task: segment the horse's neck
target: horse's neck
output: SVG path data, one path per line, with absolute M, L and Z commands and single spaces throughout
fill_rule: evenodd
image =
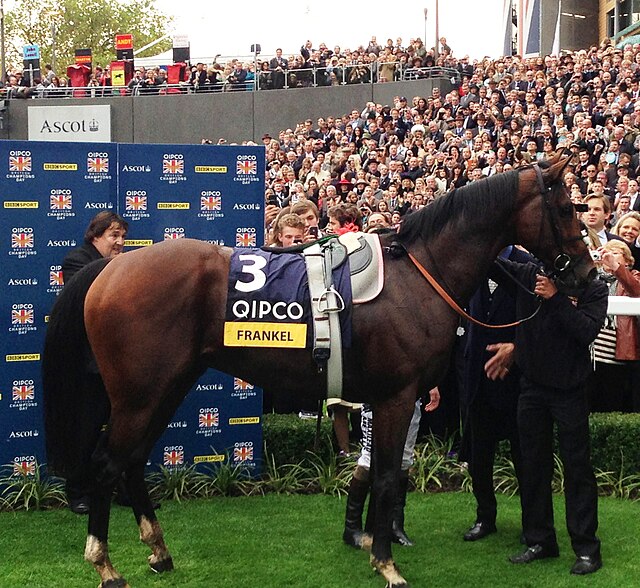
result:
M 507 220 L 505 216 L 504 222 L 488 225 L 479 223 L 474 227 L 465 227 L 463 231 L 455 222 L 442 230 L 438 237 L 423 245 L 420 257 L 446 289 L 460 302 L 466 304 L 487 273 L 489 268 L 500 252 L 510 241 L 506 230 Z

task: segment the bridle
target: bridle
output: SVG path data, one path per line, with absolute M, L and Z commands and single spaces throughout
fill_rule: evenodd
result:
M 564 245 L 570 243 L 580 240 L 584 240 L 587 235 L 586 229 L 582 231 L 580 235 L 564 239 L 561 235 L 554 209 L 550 201 L 550 196 L 553 191 L 553 186 L 545 186 L 541 171 L 538 163 L 532 166 L 535 172 L 538 185 L 543 201 L 544 206 L 549 222 L 554 241 L 560 252 L 553 261 L 552 271 L 546 274 L 550 277 L 562 281 L 562 276 L 575 267 L 579 263 L 579 259 L 574 259 L 564 251 Z M 541 214 L 541 220 L 538 241 L 538 250 L 542 242 L 542 238 L 544 227 L 545 216 Z

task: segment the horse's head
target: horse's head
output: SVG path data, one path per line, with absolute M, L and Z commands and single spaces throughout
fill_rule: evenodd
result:
M 583 288 L 587 282 L 596 276 L 596 270 L 583 237 L 584 228 L 576 215 L 576 211 L 568 196 L 562 179 L 564 170 L 570 159 L 560 154 L 547 164 L 524 167 L 520 173 L 520 187 L 516 205 L 518 210 L 516 225 L 518 241 L 542 261 L 548 274 L 554 277 L 559 288 L 566 293 Z

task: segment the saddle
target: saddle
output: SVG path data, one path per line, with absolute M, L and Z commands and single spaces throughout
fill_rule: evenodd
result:
M 383 289 L 384 277 L 382 251 L 379 238 L 376 234 L 359 233 L 346 233 L 338 237 L 334 236 L 324 237 L 311 244 L 301 244 L 286 248 L 262 247 L 263 250 L 273 253 L 296 253 L 304 256 L 307 273 L 313 322 L 313 356 L 319 370 L 327 372 L 327 395 L 332 398 L 342 398 L 342 336 L 340 326 L 339 314 L 345 307 L 345 303 L 333 283 L 333 272 L 348 261 L 353 304 L 360 304 L 369 302 L 377 297 Z
M 339 237 L 318 242 L 304 249 L 303 253 L 307 270 L 314 330 L 314 341 L 313 356 L 321 372 L 326 366 L 327 376 L 327 395 L 331 398 L 342 398 L 342 339 L 338 314 L 344 309 L 344 302 L 333 284 L 333 271 L 349 260 L 349 270 L 351 281 L 353 303 L 360 304 L 372 300 L 382 291 L 383 281 L 382 253 L 378 236 L 373 234 L 357 233 L 347 233 Z

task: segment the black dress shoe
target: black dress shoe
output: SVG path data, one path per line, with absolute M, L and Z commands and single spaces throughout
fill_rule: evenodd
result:
M 580 575 L 584 575 L 594 573 L 602 567 L 602 560 L 600 556 L 578 556 L 573 566 L 570 571 L 571 574 Z
M 515 564 L 530 563 L 537 560 L 548 558 L 557 557 L 559 556 L 559 552 L 558 548 L 546 548 L 541 545 L 537 544 L 529 547 L 523 552 L 509 557 L 509 561 Z
M 464 541 L 474 541 L 479 540 L 491 534 L 496 533 L 497 530 L 495 524 L 491 524 L 483 522 L 477 522 L 463 535 Z
M 88 497 L 83 497 L 75 499 L 69 499 L 69 509 L 74 513 L 80 515 L 85 515 L 89 513 L 89 501 Z

